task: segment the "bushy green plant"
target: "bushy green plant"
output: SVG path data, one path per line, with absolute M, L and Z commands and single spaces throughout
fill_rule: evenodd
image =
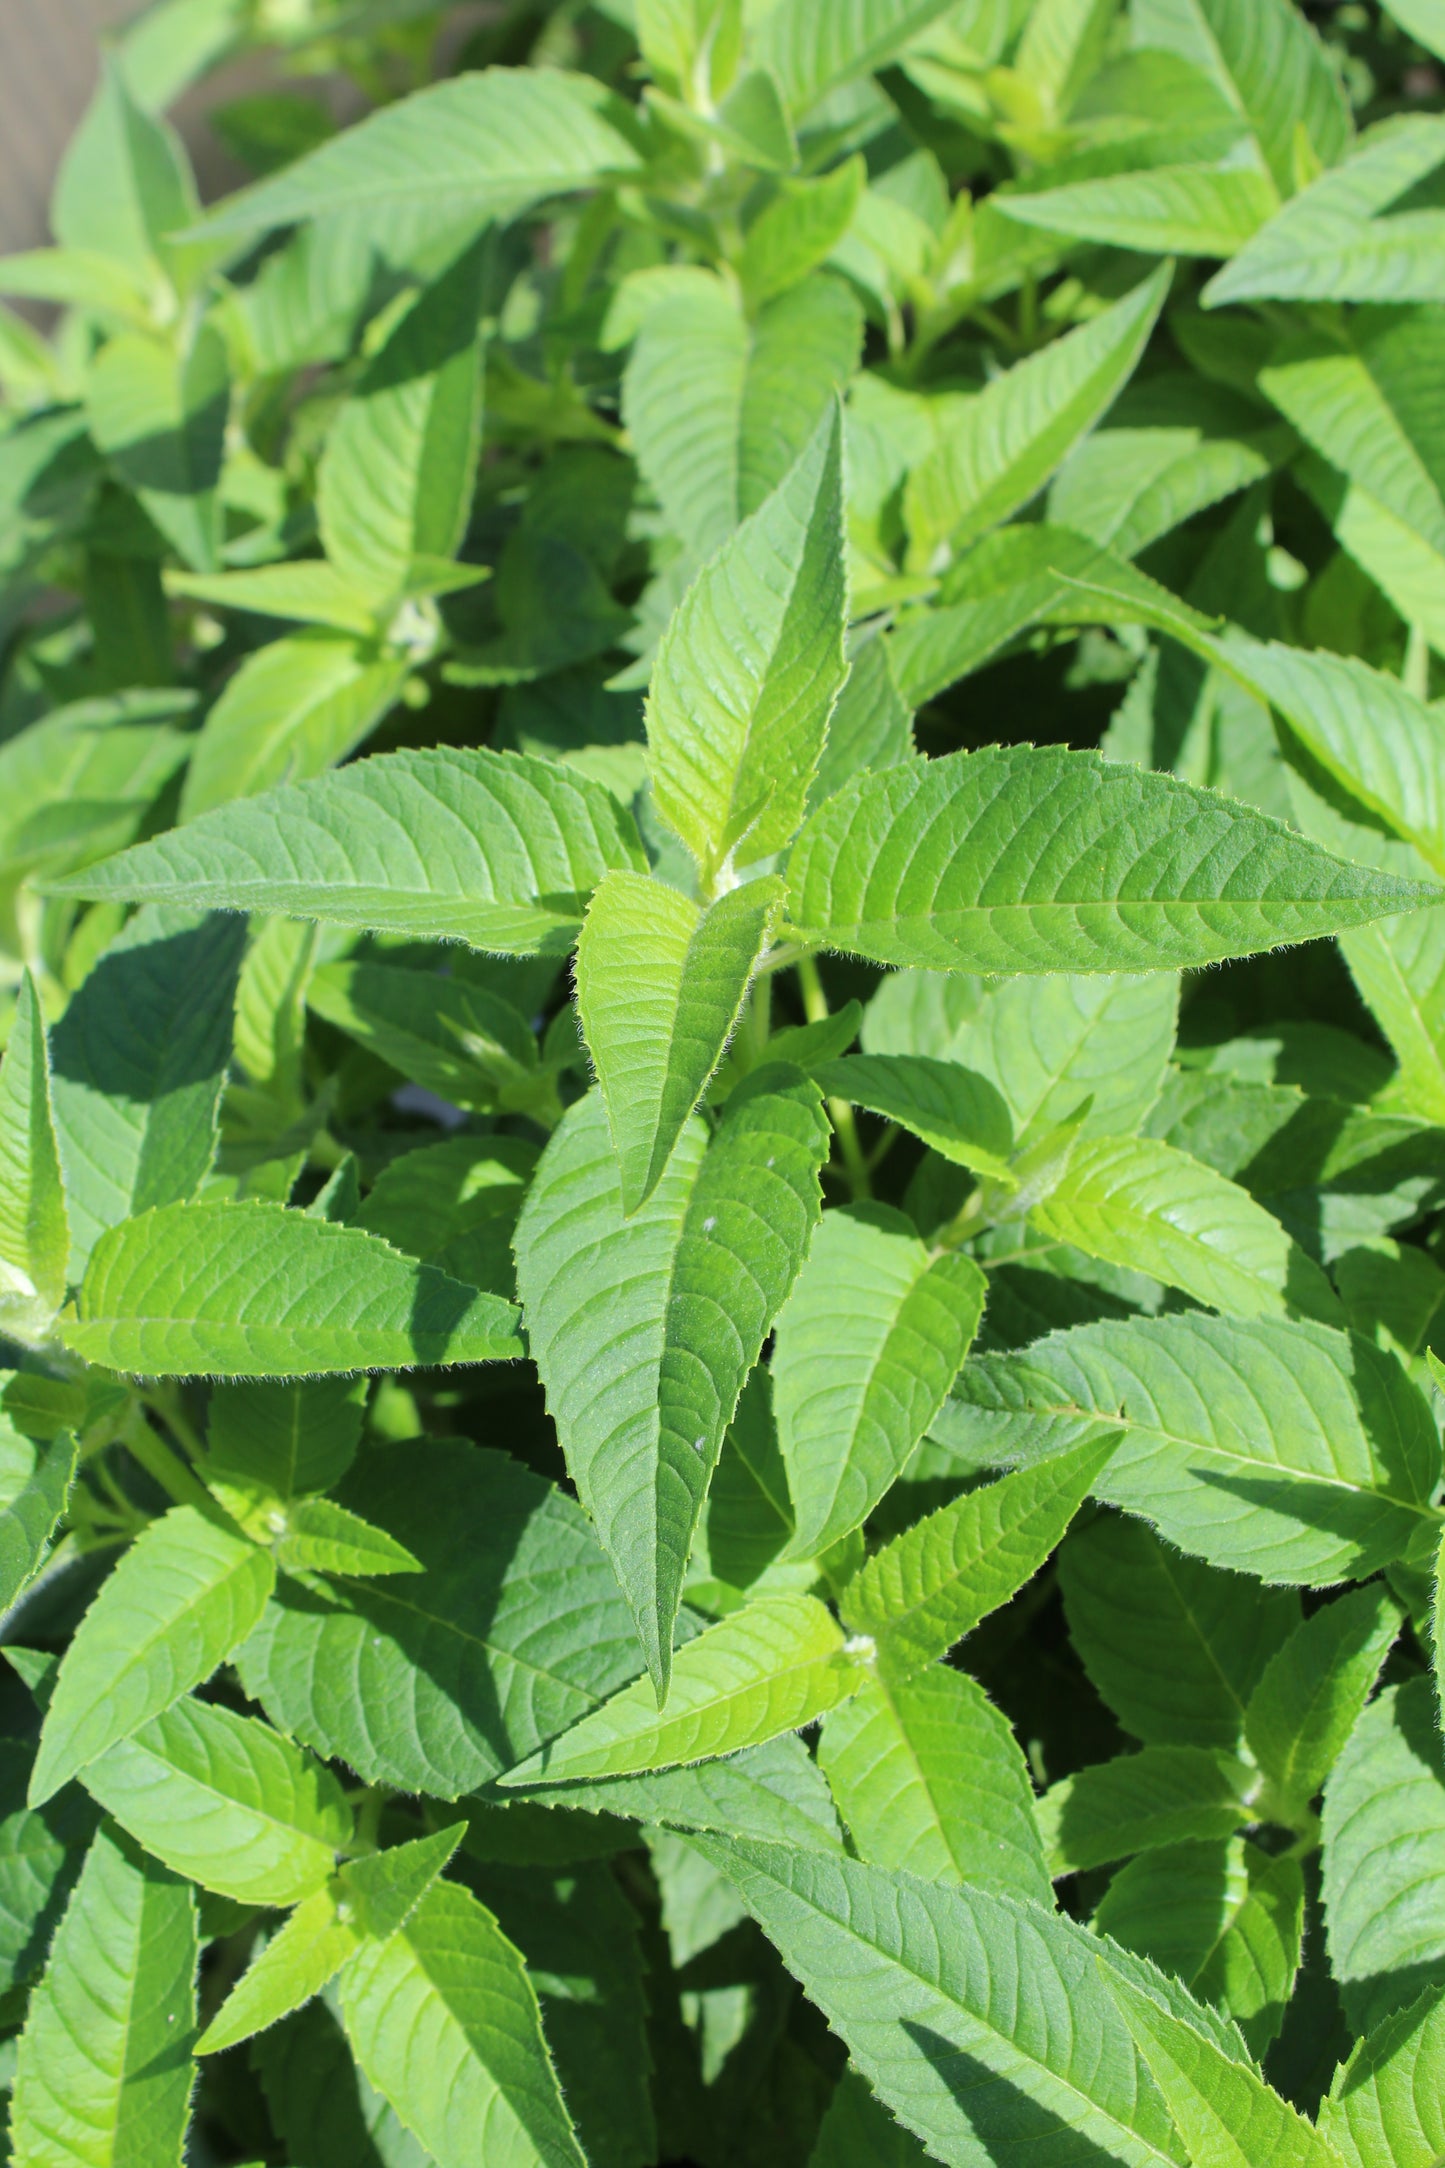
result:
M 605 0 L 460 20 L 416 0 L 165 0 L 120 43 L 60 174 L 50 247 L 0 261 L 0 328 L 0 955 L 13 1009 L 0 1081 L 1 2064 L 16 2168 L 609 2168 L 1117 2162 L 1128 2168 L 1423 2168 L 1445 2152 L 1445 1772 L 1434 1684 L 1445 1331 L 1445 527 L 1445 3 L 1310 10 L 1279 0 Z M 205 210 L 163 108 L 218 60 L 269 44 L 281 87 L 223 105 L 212 124 L 256 179 Z M 285 70 L 348 80 L 369 109 L 349 126 Z

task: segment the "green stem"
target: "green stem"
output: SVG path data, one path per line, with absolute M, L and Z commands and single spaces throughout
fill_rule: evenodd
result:
M 175 1503 L 196 1506 L 210 1515 L 217 1510 L 209 1493 L 179 1458 L 158 1436 L 138 1406 L 119 1434 L 131 1455 Z
M 872 1191 L 868 1163 L 859 1138 L 853 1107 L 843 1099 L 829 1098 L 828 1111 L 838 1143 L 846 1176 L 855 1202 L 871 1199 Z M 808 1023 L 826 1021 L 830 1011 L 815 958 L 808 953 L 798 957 L 797 966 L 804 1009 Z
M 146 1404 L 162 1419 L 178 1443 L 193 1461 L 200 1462 L 205 1459 L 205 1447 L 199 1432 L 187 1415 L 178 1389 L 174 1387 L 154 1387 L 143 1396 Z

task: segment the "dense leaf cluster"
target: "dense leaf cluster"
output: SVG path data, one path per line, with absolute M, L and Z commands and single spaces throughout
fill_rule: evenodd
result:
M 0 1097 L 0 2155 L 22 2168 L 986 2168 L 1427 2168 L 1445 2153 L 1445 1762 L 1437 1703 L 1445 1322 L 1445 543 L 1445 0 L 1303 9 L 1279 0 L 525 0 L 477 25 L 432 0 L 161 0 L 120 42 L 57 181 L 51 246 L 0 261 L 0 955 L 9 1013 Z M 266 47 L 277 85 L 214 116 L 253 181 L 204 210 L 165 109 L 221 60 Z M 350 83 L 348 126 L 285 72 Z

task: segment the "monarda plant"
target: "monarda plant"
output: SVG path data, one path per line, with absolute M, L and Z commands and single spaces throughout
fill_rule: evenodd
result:
M 119 41 L 56 182 L 52 245 L 0 261 L 0 961 L 9 1025 L 0 1083 L 0 2065 L 14 2168 L 1102 2168 L 1429 2168 L 1445 2151 L 1445 1770 L 1437 1698 L 1445 1217 L 1445 21 L 1441 0 L 1309 8 L 1275 0 L 607 0 L 476 14 L 402 0 L 166 0 Z M 217 107 L 211 125 L 253 180 L 204 207 L 165 107 L 215 63 L 268 50 L 273 86 Z

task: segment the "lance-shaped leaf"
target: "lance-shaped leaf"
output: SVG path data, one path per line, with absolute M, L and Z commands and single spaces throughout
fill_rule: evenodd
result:
M 169 901 L 236 911 L 280 913 L 365 929 L 468 942 L 474 947 L 510 952 L 566 953 L 593 887 L 609 867 L 646 867 L 632 822 L 608 792 L 566 766 L 514 754 L 452 749 L 386 755 L 207 814 L 183 828 L 89 868 L 66 892 L 104 900 Z
M 1038 1803 L 1038 1818 L 1052 1874 L 1063 1875 L 1103 1866 L 1137 1853 L 1186 1840 L 1223 1839 L 1253 1817 L 1255 1774 L 1246 1762 L 1190 1746 L 1155 1746 L 1086 1767 L 1052 1786 Z
M 1000 523 L 1036 495 L 1068 453 L 1112 403 L 1137 366 L 1167 291 L 1172 269 L 1166 263 L 1112 308 L 1007 371 L 966 403 L 948 435 L 908 476 L 903 510 L 918 568 L 929 570 L 940 547 L 960 548 Z
M 45 1976 L 33 1996 L 19 2047 L 11 2136 L 18 2158 L 37 2168 L 123 2168 L 181 2168 L 192 2081 L 189 2051 L 194 2026 L 197 1931 L 194 1891 L 109 1826 L 102 1826 L 93 1843 L 55 1940 Z
M 1218 2018 L 1191 2003 L 1183 1988 L 1039 1905 L 974 1887 L 946 1888 L 855 1861 L 785 1851 L 777 1846 L 699 1834 L 695 1847 L 720 1867 L 882 2099 L 935 2156 L 964 2168 L 988 2168 L 1026 2131 L 1032 2156 L 1046 2168 L 1066 2168 L 1086 2143 L 1127 2168 L 1158 2168 L 1178 2160 L 1178 2139 L 1108 1987 L 1101 1959 L 1236 2054 L 1238 2045 Z
M 260 1616 L 276 1577 L 271 1558 L 225 1523 L 190 1506 L 176 1506 L 146 1529 L 103 1583 L 62 1658 L 49 1704 L 30 1786 L 31 1804 L 40 1805 L 115 1743 L 130 1737 L 200 1684 L 245 1640 Z
M 187 822 L 217 807 L 278 785 L 317 777 L 359 745 L 399 696 L 410 666 L 407 657 L 378 651 L 375 644 L 327 630 L 277 638 L 248 655 L 222 690 L 194 743 L 181 800 L 181 819 Z
M 1330 299 L 1383 302 L 1437 301 L 1445 297 L 1445 266 L 1441 259 L 1442 213 L 1430 208 L 1389 210 L 1445 161 L 1445 127 L 1436 116 L 1403 116 L 1369 131 L 1349 157 L 1295 196 L 1205 288 L 1202 299 L 1207 308 L 1248 299 Z
M 271 2026 L 320 1992 L 366 1937 L 383 1940 L 401 1927 L 450 1860 L 467 1829 L 461 1822 L 424 1838 L 347 1862 L 328 1885 L 304 1900 L 249 1967 L 196 2045 L 197 2054 L 217 2053 Z
M 1160 971 L 1143 974 L 1052 974 L 1045 978 L 1002 979 L 982 987 L 941 974 L 906 973 L 887 980 L 869 1005 L 863 1036 L 868 1054 L 922 1054 L 967 1067 L 992 1081 L 1004 1097 L 1018 1135 L 1040 1135 L 1089 1106 L 1080 1135 L 1132 1135 L 1159 1095 L 1176 1034 L 1179 984 L 1174 973 Z
M 1071 1639 L 1094 1686 L 1126 1730 L 1145 1743 L 1204 1745 L 1237 1752 L 1241 1742 L 1249 1698 L 1272 1657 L 1287 1641 L 1300 1616 L 1299 1598 L 1289 1590 L 1262 1588 L 1256 1581 L 1208 1567 L 1165 1543 L 1142 1521 L 1108 1514 L 1074 1530 L 1059 1557 L 1059 1580 Z
M 1356 1723 L 1400 1628 L 1400 1610 L 1381 1586 L 1374 1584 L 1336 1599 L 1307 1618 L 1273 1658 L 1251 1695 L 1246 1718 L 1246 1740 L 1282 1812 L 1298 1818 L 1322 1785 Z
M 749 1370 L 802 1262 L 822 1204 L 819 1180 L 828 1134 L 816 1085 L 780 1065 L 760 1069 L 732 1094 L 712 1140 L 698 1118 L 685 1128 L 662 1179 L 644 1207 L 627 1219 L 602 1099 L 596 1092 L 570 1110 L 543 1156 L 516 1230 L 518 1281 L 528 1335 L 571 1474 L 636 1617 L 650 1671 L 665 1693 L 672 1634 L 689 1547 L 723 1437 Z
M 98 1242 L 75 1302 L 58 1329 L 67 1347 L 107 1367 L 153 1375 L 209 1375 L 241 1378 L 351 1372 L 372 1368 L 508 1359 L 520 1353 L 515 1307 L 496 1296 L 476 1291 L 395 1251 L 379 1237 L 272 1204 L 221 1202 L 164 1206 L 115 1227 Z
M 864 1205 L 827 1213 L 778 1325 L 772 1366 L 773 1406 L 797 1524 L 787 1555 L 801 1559 L 820 1555 L 861 1523 L 898 1476 L 944 1400 L 976 1332 L 987 1290 L 980 1267 L 958 1251 L 932 1256 L 905 1215 L 889 1207 Z
M 286 1571 L 368 1576 L 422 1571 L 414 1554 L 390 1535 L 329 1498 L 307 1497 L 295 1500 L 283 1510 L 269 1511 L 266 1516 L 278 1564 Z
M 482 401 L 481 284 L 483 242 L 463 254 L 417 297 L 376 352 L 329 432 L 317 477 L 317 515 L 328 560 L 359 594 L 378 605 L 401 595 L 416 560 L 451 560 L 465 535 L 480 445 Z
M 1336 72 L 1316 34 L 1288 0 L 1141 0 L 1134 31 L 1139 44 L 1175 53 L 1205 74 L 1252 132 L 1282 193 L 1296 188 L 1297 141 L 1301 130 L 1316 158 L 1331 166 L 1348 147 L 1352 130 L 1349 107 Z
M 835 401 L 788 475 L 698 577 L 669 623 L 653 672 L 648 709 L 650 766 L 656 803 L 702 867 L 712 871 L 729 859 L 746 864 L 777 851 L 796 833 L 823 747 L 829 715 L 847 670 L 843 642 L 847 607 L 842 528 L 842 426 Z
M 947 1666 L 933 1665 L 909 1680 L 871 1678 L 854 1698 L 824 1717 L 818 1757 L 859 1857 L 879 1867 L 902 1869 L 927 1881 L 983 1886 L 1051 1906 L 1052 1891 L 1034 1808 L 1033 1787 L 1027 1764 L 1009 1725 L 972 1678 Z
M 639 1671 L 632 1620 L 606 1560 L 576 1502 L 504 1454 L 450 1439 L 375 1446 L 363 1454 L 338 1493 L 339 1502 L 390 1533 L 422 1562 L 422 1574 L 358 1581 L 325 1591 L 284 1579 L 237 1663 L 245 1686 L 277 1727 L 373 1782 L 447 1799 L 474 1790 L 576 1720 Z
M 0 1584 L 0 1612 L 7 1611 L 43 1562 L 49 1542 L 66 1504 L 78 1465 L 79 1447 L 74 1433 L 61 1431 L 47 1444 L 38 1446 L 6 1426 L 0 1433 Z
M 1270 817 L 1174 779 L 1061 748 L 1013 746 L 957 754 L 857 779 L 811 815 L 790 855 L 788 916 L 799 938 L 885 963 L 977 972 L 1110 971 L 1194 965 L 1335 932 L 1434 900 L 1434 889 L 1347 864 Z
M 305 1378 L 276 1383 L 251 1382 L 215 1386 L 210 1397 L 206 1480 L 225 1484 L 254 1504 L 258 1500 L 290 1501 L 299 1495 L 332 1489 L 354 1460 L 364 1424 L 366 1380 Z
M 336 1853 L 351 1840 L 353 1819 L 340 1785 L 328 1770 L 265 1724 L 187 1697 L 111 1747 L 84 1770 L 84 1786 L 116 1822 L 174 1871 L 245 1904 L 293 1904 L 322 1888 L 333 1873 Z
M 387 211 L 442 202 L 500 220 L 510 218 L 539 198 L 594 185 L 607 173 L 624 174 L 638 166 L 637 154 L 605 117 L 608 95 L 596 79 L 559 70 L 492 68 L 437 84 L 381 109 L 288 167 L 284 173 L 229 198 L 207 223 L 207 232 L 244 235 L 344 211 Z
M 801 1728 L 855 1693 L 869 1673 L 861 1657 L 846 1649 L 843 1633 L 825 1606 L 808 1595 L 761 1596 L 704 1631 L 674 1654 L 667 1705 L 660 1709 L 650 1679 L 637 1680 L 500 1780 L 504 1786 L 562 1783 L 668 1768 L 727 1755 Z
M 876 1639 L 880 1674 L 906 1681 L 944 1655 L 985 1617 L 1010 1599 L 1051 1554 L 1114 1448 L 1108 1438 L 1086 1443 L 1034 1468 L 1022 1469 L 939 1508 L 879 1550 L 847 1586 L 840 1598 L 840 1612 L 849 1629 Z
M 197 2055 L 218 2053 L 270 2027 L 317 1995 L 358 1947 L 358 1933 L 349 1918 L 342 1918 L 334 1888 L 325 1885 L 306 1898 L 259 1953 L 195 2045 Z
M 1237 252 L 1278 208 L 1279 198 L 1268 176 L 1253 166 L 1237 163 L 1176 165 L 1090 179 L 1036 192 L 996 194 L 992 199 L 998 211 L 1016 222 L 1075 239 L 1156 254 L 1228 258 Z
M 1202 1304 L 1239 1316 L 1303 1314 L 1323 1319 L 1339 1318 L 1339 1305 L 1323 1272 L 1294 1242 L 1277 1219 L 1237 1185 L 1183 1151 L 1153 1138 L 1102 1138 L 1077 1144 L 1058 1183 L 1031 1213 L 1040 1231 L 1104 1261 L 1145 1273 L 1187 1293 Z
M 911 1131 L 946 1159 L 1006 1182 L 1014 1139 L 1009 1109 L 994 1083 L 958 1063 L 916 1055 L 863 1054 L 823 1062 L 813 1071 L 827 1095 L 862 1106 Z
M 1318 2125 L 1351 2168 L 1370 2168 L 1383 2157 L 1416 2168 L 1424 2168 L 1440 2157 L 1445 2142 L 1445 1996 L 1438 1987 L 1424 1990 L 1413 2002 L 1372 2030 L 1337 2069 L 1328 2097 L 1319 2104 Z
M 932 2158 L 911 2133 L 898 2123 L 851 2064 L 839 2079 L 818 2132 L 817 2140 L 808 2161 L 808 2168 L 923 2168 Z
M 915 37 L 947 10 L 948 0 L 841 0 L 821 13 L 806 0 L 781 0 L 761 18 L 756 33 L 758 59 L 775 74 L 793 113 L 800 117 L 836 87 L 883 67 Z
M 652 1193 L 727 1044 L 781 900 L 782 883 L 772 876 L 732 890 L 704 911 L 662 881 L 618 870 L 605 877 L 594 894 L 579 940 L 576 969 L 578 1003 L 620 1166 L 623 1210 L 632 1214 Z
M 1095 1931 L 1148 1958 L 1187 1985 L 1197 1997 L 1233 2015 L 1252 2052 L 1261 2056 L 1279 2032 L 1299 1966 L 1306 1904 L 1300 1861 L 1286 1853 L 1272 1855 L 1238 1835 L 1210 1841 L 1190 1841 L 1142 1853 L 1114 1874 L 1093 1918 Z
M 452 1104 L 487 1111 L 530 1111 L 555 1087 L 540 1071 L 535 1037 L 526 1018 L 506 1001 L 465 979 L 370 962 L 346 962 L 324 966 L 313 974 L 306 991 L 307 1006 L 410 1079 Z
M 1301 1321 L 1225 1319 L 1191 1314 L 1083 1326 L 1050 1335 L 1016 1356 L 981 1356 L 968 1364 L 933 1431 L 976 1465 L 1042 1459 L 1088 1438 L 1112 1433 L 1119 1444 L 1094 1485 L 1099 1498 L 1153 1521 L 1167 1540 L 1197 1557 L 1277 1582 L 1320 1583 L 1371 1574 L 1434 1522 L 1430 1504 L 1440 1467 L 1439 1433 L 1424 1398 L 1394 1357 L 1358 1337 Z
M 685 265 L 641 274 L 639 328 L 623 380 L 623 415 L 640 472 L 659 500 L 667 525 L 696 560 L 710 558 L 732 538 L 740 520 L 756 514 L 804 453 L 857 365 L 863 327 L 862 306 L 841 279 L 819 272 L 768 302 L 749 321 L 738 289 L 713 272 Z
M 139 1211 L 191 1196 L 210 1169 L 216 1149 L 218 1108 L 231 1053 L 231 1010 L 245 942 L 245 927 L 224 915 L 198 921 L 191 912 L 160 905 L 141 910 L 99 957 L 51 1035 L 55 1116 L 69 1205 L 72 1277 L 79 1278 L 101 1232 Z
M 53 1117 L 45 1029 L 34 980 L 28 971 L 23 976 L 0 1074 L 0 1318 L 23 1337 L 28 1330 L 43 1331 L 64 1299 L 70 1238 L 63 1179 Z
M 1125 1982 L 1111 1979 L 1109 1984 L 1196 2168 L 1259 2168 L 1260 2163 L 1279 2164 L 1279 2168 L 1343 2168 L 1330 2140 L 1245 2064 L 1226 2056 L 1218 2047 Z
M 361 2069 L 440 2168 L 473 2168 L 479 2158 L 534 2168 L 585 2168 L 584 2158 L 557 2085 L 532 1983 L 518 1950 L 504 1937 L 493 1915 L 469 1891 L 448 1883 L 436 1883 L 393 1936 L 360 1949 L 343 1970 L 339 1985 L 346 2030 Z
M 88 414 L 95 441 L 175 549 L 195 571 L 216 570 L 220 540 L 217 489 L 221 469 L 229 391 L 226 345 L 217 329 L 204 324 L 192 340 L 182 345 L 131 332 L 111 340 L 101 351 L 88 377 Z
M 1325 1784 L 1323 1810 L 1323 1889 L 1330 1963 L 1352 2029 L 1360 2033 L 1411 2001 L 1424 1985 L 1445 1981 L 1445 1763 L 1431 1681 L 1418 1676 L 1386 1689 L 1364 1709 Z

